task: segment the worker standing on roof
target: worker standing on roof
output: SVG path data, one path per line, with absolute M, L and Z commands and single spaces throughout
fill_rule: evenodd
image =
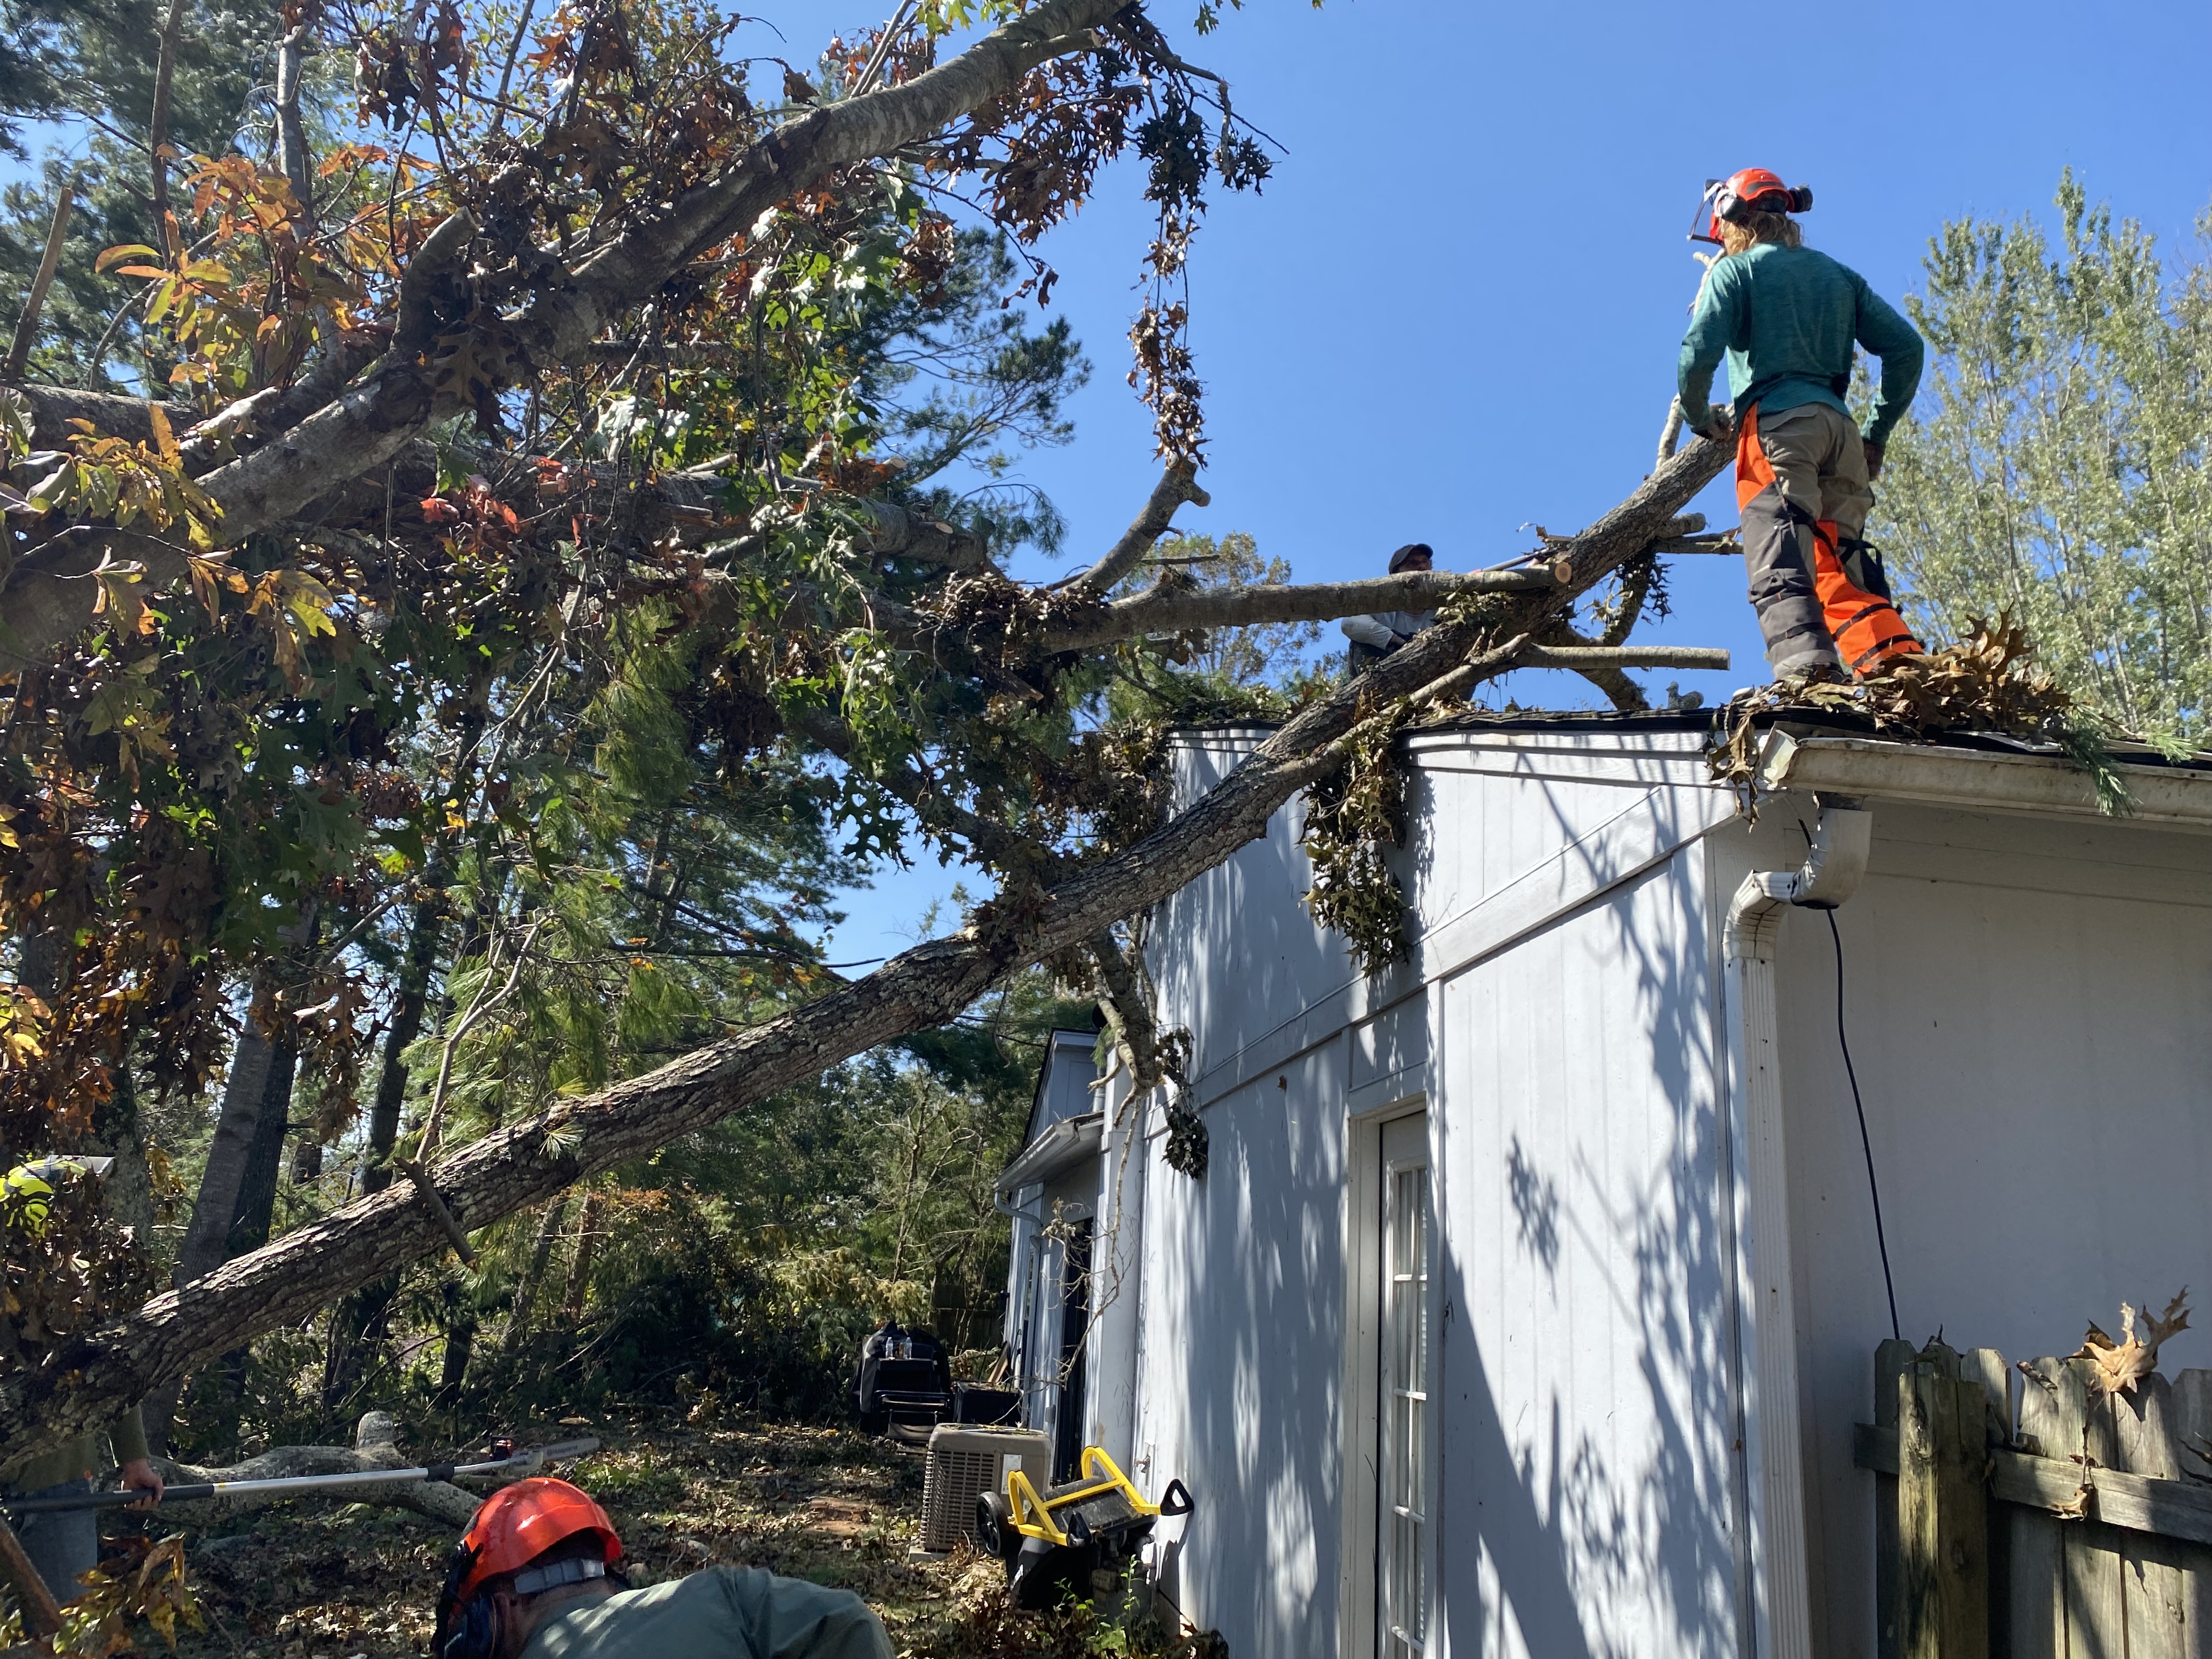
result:
M 1709 439 L 1737 442 L 1736 480 L 1749 586 L 1775 676 L 1844 680 L 1921 650 L 1893 606 L 1880 556 L 1863 538 L 1887 439 L 1916 393 L 1924 352 L 1914 327 L 1848 266 L 1802 245 L 1795 215 L 1812 205 L 1808 187 L 1787 188 L 1776 173 L 1755 167 L 1708 184 L 1701 214 L 1710 213 L 1705 240 L 1724 249 L 1710 268 L 1679 356 L 1678 395 L 1685 424 Z M 1845 402 L 1856 343 L 1881 358 L 1881 383 L 1863 434 L 1852 425 Z M 1726 355 L 1734 410 L 1708 405 L 1713 373 Z
M 1356 616 L 1343 619 L 1339 625 L 1350 642 L 1348 652 L 1350 673 L 1354 677 L 1396 650 L 1435 621 L 1433 610 L 1416 612 L 1395 611 Z M 1389 574 L 1428 572 L 1433 568 L 1433 550 L 1428 544 L 1417 543 L 1399 547 L 1391 556 L 1388 568 Z
M 438 1604 L 433 1659 L 892 1659 L 883 1625 L 856 1595 L 752 1568 L 714 1566 L 650 1588 L 630 1589 L 619 1575 L 623 1547 L 605 1510 L 580 1488 L 560 1480 L 532 1477 L 503 1488 L 480 1505 L 455 1552 Z

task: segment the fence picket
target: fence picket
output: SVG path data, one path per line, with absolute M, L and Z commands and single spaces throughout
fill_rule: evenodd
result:
M 1875 1425 L 1856 1430 L 1856 1459 L 1876 1474 L 1877 1659 L 2212 1659 L 2212 1553 L 2205 1488 L 2212 1473 L 2212 1370 L 2187 1370 L 2171 1382 L 2153 1371 L 2116 1396 L 2105 1395 L 2094 1361 L 2044 1357 L 2008 1370 L 1999 1352 L 1887 1343 L 1876 1348 Z
M 1877 1624 L 1876 1659 L 1899 1659 L 1897 1607 L 1898 1530 L 1898 1476 L 1879 1473 L 1875 1478 L 1875 1603 Z M 1874 1422 L 1890 1428 L 1897 1425 L 1899 1401 L 1898 1377 L 1912 1361 L 1916 1349 L 1911 1342 L 1893 1338 L 1877 1345 L 1874 1369 Z

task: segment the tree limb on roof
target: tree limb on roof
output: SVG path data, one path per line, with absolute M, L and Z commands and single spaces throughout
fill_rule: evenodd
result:
M 1404 696 L 1455 695 L 1515 665 L 1523 646 L 1622 562 L 1648 546 L 1668 517 L 1723 469 L 1732 452 L 1699 439 L 1645 481 L 1630 498 L 1561 548 L 1577 577 L 1572 586 L 1528 595 L 1514 621 L 1494 628 L 1445 621 L 1293 716 L 1224 781 L 1148 838 L 1000 910 L 987 904 L 961 934 L 927 942 L 811 1003 L 646 1074 L 498 1129 L 440 1160 L 432 1176 L 462 1226 L 477 1229 L 765 1099 L 852 1056 L 954 1018 L 1006 974 L 1092 941 L 1099 929 L 1146 908 L 1265 833 L 1271 816 L 1305 787 L 1343 763 L 1346 737 L 1377 710 Z M 0 1479 L 21 1468 L 40 1447 L 106 1423 L 121 1407 L 264 1332 L 310 1316 L 341 1293 L 447 1246 L 445 1233 L 403 1183 L 358 1200 L 61 1346 L 39 1368 L 0 1378 Z

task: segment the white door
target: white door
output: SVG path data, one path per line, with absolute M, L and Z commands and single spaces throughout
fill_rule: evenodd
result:
M 1430 1477 L 1428 1418 L 1431 1360 L 1428 1324 L 1431 1211 L 1426 1116 L 1418 1114 L 1382 1126 L 1379 1299 L 1380 1348 L 1377 1400 L 1380 1407 L 1376 1554 L 1377 1651 L 1382 1659 L 1421 1659 L 1427 1650 Z

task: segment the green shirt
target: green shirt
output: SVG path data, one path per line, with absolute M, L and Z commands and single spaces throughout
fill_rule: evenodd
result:
M 1844 410 L 1856 343 L 1881 358 L 1881 386 L 1864 432 L 1867 439 L 1882 443 L 1911 404 L 1923 362 L 1923 344 L 1912 325 L 1851 270 L 1818 251 L 1763 242 L 1715 262 L 1698 297 L 1678 363 L 1678 392 L 1686 422 L 1694 429 L 1705 423 L 1711 378 L 1723 354 L 1728 361 L 1732 401 L 1739 416 L 1755 404 L 1772 413 L 1814 402 Z
M 723 1566 L 703 1570 L 680 1579 L 579 1605 L 554 1617 L 533 1633 L 521 1659 L 893 1659 L 889 1639 L 875 1615 L 856 1595 L 754 1569 Z
M 139 1407 L 133 1407 L 107 1429 L 93 1431 L 41 1454 L 15 1478 L 18 1491 L 27 1493 L 70 1480 L 95 1476 L 110 1467 L 106 1447 L 112 1441 L 114 1464 L 125 1464 L 148 1456 L 148 1444 Z

